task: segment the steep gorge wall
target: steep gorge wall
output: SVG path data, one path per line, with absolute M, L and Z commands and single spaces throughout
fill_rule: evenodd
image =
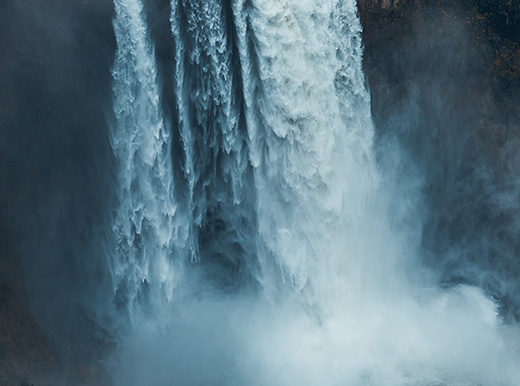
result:
M 115 42 L 112 29 L 112 1 L 98 0 L 72 2 L 59 0 L 36 1 L 30 0 L 6 0 L 0 2 L 0 360 L 0 385 L 18 386 L 23 379 L 38 386 L 48 384 L 57 367 L 70 367 L 71 378 L 62 382 L 68 385 L 81 384 L 83 378 L 92 377 L 90 368 L 80 365 L 90 357 L 94 333 L 83 305 L 85 292 L 100 287 L 103 274 L 92 271 L 91 259 L 102 258 L 102 253 L 93 253 L 88 240 L 99 236 L 99 229 L 109 204 L 110 156 L 107 132 L 107 122 L 111 108 L 111 67 L 115 50 Z
M 375 0 L 358 0 L 359 12 L 364 28 L 363 35 L 365 46 L 364 66 L 372 96 L 372 113 L 381 147 L 398 144 L 403 151 L 402 174 L 415 174 L 421 185 L 425 203 L 423 229 L 424 261 L 439 272 L 441 281 L 449 285 L 463 282 L 482 286 L 497 300 L 506 319 L 518 319 L 520 294 L 519 277 L 520 263 L 517 257 L 520 251 L 517 234 L 520 197 L 517 181 L 520 175 L 519 153 L 520 91 L 520 2 L 468 0 L 457 2 L 418 0 L 389 1 Z

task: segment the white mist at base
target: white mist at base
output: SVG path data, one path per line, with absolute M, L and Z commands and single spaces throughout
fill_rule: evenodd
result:
M 110 261 L 115 280 L 127 292 L 126 316 L 130 322 L 129 332 L 119 335 L 118 354 L 111 364 L 115 385 L 350 385 L 520 385 L 520 336 L 516 328 L 502 324 L 495 304 L 476 288 L 461 285 L 445 291 L 435 287 L 435 277 L 420 265 L 420 196 L 412 177 L 404 187 L 381 173 L 374 159 L 370 102 L 362 71 L 361 29 L 354 0 L 237 0 L 232 2 L 233 26 L 237 36 L 236 51 L 229 50 L 229 28 L 211 12 L 225 13 L 219 2 L 204 6 L 194 0 L 172 1 L 172 32 L 176 43 L 175 88 L 189 193 L 186 206 L 194 213 L 181 217 L 172 198 L 174 186 L 168 133 L 161 116 L 153 49 L 146 33 L 140 0 L 117 0 L 116 25 L 119 53 L 114 73 L 118 125 L 112 136 L 114 152 L 120 164 L 121 202 L 113 229 L 120 248 Z M 249 267 L 261 290 L 223 291 L 205 282 L 202 265 L 188 263 L 208 258 L 185 245 L 200 228 L 205 213 L 195 215 L 194 207 L 206 209 L 212 195 L 204 194 L 204 202 L 196 202 L 195 186 L 213 186 L 220 173 L 216 163 L 210 177 L 199 171 L 202 153 L 216 154 L 219 145 L 229 157 L 225 163 L 231 170 L 234 198 L 254 195 L 256 215 L 253 234 L 237 234 L 237 246 L 255 241 L 259 270 Z M 243 166 L 239 126 L 242 113 L 247 127 L 248 166 Z M 196 129 L 213 135 L 204 144 L 215 152 L 197 148 L 193 141 Z M 202 92 L 186 89 L 192 76 L 206 76 Z M 202 130 L 204 122 L 218 121 L 225 134 Z M 193 36 L 191 55 L 187 55 L 183 24 Z M 236 83 L 242 84 L 243 106 L 232 95 Z M 233 69 L 232 53 L 237 51 L 241 68 Z M 240 71 L 241 82 L 232 83 L 231 71 Z M 251 186 L 244 176 L 249 167 L 253 175 Z M 198 73 L 186 73 L 187 65 L 197 68 Z M 143 312 L 131 312 L 137 303 Z
M 145 323 L 135 333 L 119 360 L 119 365 L 114 377 L 117 385 L 364 385 L 515 385 L 519 383 L 518 352 L 518 333 L 500 325 L 496 315 L 495 306 L 475 288 L 461 287 L 445 293 L 432 290 L 420 300 L 409 297 L 401 299 L 360 299 L 354 303 L 337 305 L 332 314 L 318 322 L 298 305 L 291 301 L 279 303 L 275 306 L 254 297 L 234 297 L 214 299 L 192 300 L 176 307 L 163 315 L 168 321 L 158 327 L 157 321 Z

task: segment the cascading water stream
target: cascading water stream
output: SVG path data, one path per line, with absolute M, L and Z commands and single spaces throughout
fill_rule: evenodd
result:
M 117 246 L 111 262 L 115 292 L 121 302 L 127 306 L 130 312 L 151 290 L 150 296 L 165 296 L 170 300 L 181 275 L 183 260 L 181 256 L 188 247 L 186 243 L 189 237 L 187 226 L 182 223 L 173 198 L 174 181 L 172 172 L 170 134 L 163 120 L 157 83 L 157 73 L 153 49 L 143 17 L 143 6 L 140 0 L 123 0 L 114 2 L 116 14 L 114 28 L 118 45 L 115 62 L 112 72 L 114 80 L 114 109 L 117 123 L 111 132 L 111 144 L 118 163 L 118 192 L 119 203 L 113 219 L 113 231 Z
M 209 215 L 216 211 L 226 224 L 227 231 L 235 235 L 228 234 L 246 255 L 251 248 L 251 240 L 245 240 L 251 237 L 250 226 L 236 225 L 252 220 L 248 200 L 248 158 L 245 127 L 240 108 L 237 80 L 233 68 L 233 51 L 225 22 L 225 8 L 220 2 L 192 2 L 178 0 L 171 3 L 171 30 L 176 47 L 175 80 L 174 88 L 177 96 L 178 124 L 182 139 L 186 162 L 184 167 L 189 186 L 189 204 L 194 238 L 200 239 L 199 231 L 205 232 Z M 197 255 L 190 257 L 194 261 L 200 261 L 199 251 Z M 225 243 L 216 248 L 223 249 L 226 242 L 220 238 L 219 243 Z
M 382 175 L 374 158 L 370 102 L 362 70 L 361 28 L 354 0 L 246 0 L 220 1 L 173 0 L 171 4 L 171 34 L 175 49 L 174 84 L 177 116 L 170 122 L 163 116 L 153 46 L 147 31 L 145 14 L 141 0 L 115 0 L 116 18 L 114 22 L 118 49 L 113 71 L 116 124 L 110 138 L 118 166 L 118 202 L 112 226 L 116 246 L 110 261 L 115 290 L 116 318 L 128 315 L 132 328 L 118 338 L 122 346 L 115 372 L 115 384 L 308 385 L 516 385 L 520 380 L 515 351 L 517 332 L 502 326 L 494 304 L 477 289 L 465 285 L 444 292 L 418 263 L 419 245 L 412 202 L 398 195 L 387 175 Z M 184 181 L 174 181 L 169 127 L 180 130 Z M 185 202 L 175 202 L 175 187 L 180 182 L 189 187 Z
M 259 233 L 263 243 L 259 256 L 266 272 L 269 262 L 274 260 L 281 271 L 283 280 L 289 282 L 298 291 L 307 291 L 311 304 L 314 298 L 332 294 L 321 288 L 328 283 L 338 261 L 345 258 L 350 223 L 358 223 L 374 185 L 375 171 L 370 149 L 373 133 L 369 112 L 370 106 L 361 68 L 360 26 L 354 2 L 273 2 L 269 1 L 245 2 L 237 1 L 234 7 L 239 38 L 250 145 L 250 156 L 255 172 L 255 181 L 258 197 Z M 266 283 L 267 289 L 272 288 L 273 283 Z

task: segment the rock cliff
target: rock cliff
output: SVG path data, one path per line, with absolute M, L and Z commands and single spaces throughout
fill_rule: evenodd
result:
M 439 273 L 441 281 L 448 285 L 467 283 L 481 286 L 499 302 L 501 313 L 507 321 L 520 318 L 520 262 L 517 257 L 520 247 L 517 235 L 517 214 L 520 209 L 520 190 L 516 187 L 519 176 L 520 109 L 520 1 L 463 0 L 458 2 L 423 0 L 358 0 L 358 7 L 362 22 L 365 47 L 364 66 L 372 97 L 372 113 L 380 147 L 396 146 L 401 149 L 401 164 L 396 166 L 392 160 L 382 160 L 382 165 L 389 164 L 399 173 L 416 176 L 425 203 L 422 234 L 423 260 Z

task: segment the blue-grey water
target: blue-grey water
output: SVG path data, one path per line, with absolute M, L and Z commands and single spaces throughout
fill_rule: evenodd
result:
M 411 171 L 406 179 L 376 161 L 370 98 L 362 68 L 361 28 L 355 0 L 172 0 L 170 18 L 172 79 L 160 75 L 144 2 L 140 0 L 115 0 L 116 59 L 112 69 L 115 120 L 109 134 L 115 160 L 117 194 L 107 235 L 107 262 L 111 274 L 113 302 L 104 322 L 119 344 L 109 365 L 117 385 L 514 385 L 520 384 L 519 334 L 515 327 L 502 323 L 497 304 L 480 289 L 467 284 L 440 288 L 436 275 L 421 260 L 421 183 Z M 388 146 L 386 157 L 399 165 L 400 148 Z M 163 89 L 171 90 L 175 101 L 166 111 Z

